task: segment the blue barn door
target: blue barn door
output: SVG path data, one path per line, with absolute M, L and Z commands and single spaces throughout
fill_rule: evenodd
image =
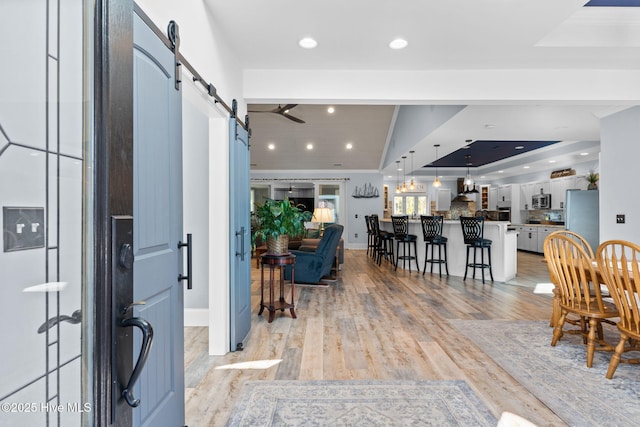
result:
M 139 406 L 132 408 L 133 426 L 183 426 L 185 417 L 184 400 L 184 348 L 183 283 L 177 279 L 183 269 L 179 243 L 182 239 L 182 134 L 181 91 L 176 90 L 174 55 L 137 14 L 134 14 L 134 173 L 133 232 L 134 268 L 134 284 L 133 301 L 145 303 L 133 307 L 133 315 L 147 320 L 153 328 L 153 343 L 140 377 L 133 390 L 133 396 L 141 401 Z M 142 343 L 141 334 L 135 334 L 133 358 L 137 359 Z
M 233 351 L 242 349 L 251 325 L 251 312 L 250 239 L 250 221 L 249 132 L 236 122 L 235 116 L 229 120 L 230 138 L 230 243 L 231 258 L 230 275 L 230 349 Z

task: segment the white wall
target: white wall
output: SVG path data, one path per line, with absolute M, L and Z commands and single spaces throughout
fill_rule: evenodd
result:
M 185 292 L 185 323 L 193 325 L 209 324 L 209 354 L 225 354 L 230 350 L 229 337 L 229 250 L 228 246 L 229 164 L 227 113 L 221 110 L 220 105 L 213 105 L 201 86 L 193 83 L 188 72 L 183 71 L 183 95 L 186 100 L 183 115 L 185 154 L 189 160 L 184 169 L 185 193 L 185 233 L 192 232 L 194 236 L 194 247 L 202 252 L 194 254 L 194 290 Z M 179 23 L 180 51 L 201 76 L 216 87 L 218 95 L 229 105 L 235 97 L 238 101 L 238 115 L 243 118 L 246 113 L 246 104 L 242 98 L 242 74 L 228 39 L 215 24 L 215 19 L 201 0 L 183 0 L 179 2 L 167 0 L 138 0 L 138 4 L 160 29 L 165 29 L 171 19 Z
M 634 191 L 637 186 L 638 159 L 640 158 L 640 145 L 637 140 L 640 133 L 640 107 L 634 107 L 601 119 L 601 146 L 599 187 L 600 191 L 600 241 L 619 239 L 640 243 L 640 226 L 638 197 Z M 626 224 L 616 224 L 616 214 L 626 214 Z

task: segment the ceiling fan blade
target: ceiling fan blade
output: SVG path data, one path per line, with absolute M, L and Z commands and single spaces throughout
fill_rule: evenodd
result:
M 282 116 L 287 118 L 295 122 L 303 124 L 306 123 L 305 121 L 299 118 L 293 116 L 286 113 L 281 113 Z
M 278 108 L 277 108 L 272 111 L 277 114 L 282 114 L 293 108 L 297 106 L 297 104 L 288 104 L 284 106 L 280 106 L 279 104 Z

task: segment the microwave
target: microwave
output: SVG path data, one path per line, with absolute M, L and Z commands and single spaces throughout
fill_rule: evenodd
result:
M 551 207 L 551 195 L 549 194 L 534 194 L 532 197 L 532 209 L 550 209 Z

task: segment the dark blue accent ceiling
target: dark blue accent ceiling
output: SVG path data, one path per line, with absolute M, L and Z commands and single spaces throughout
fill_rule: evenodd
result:
M 640 0 L 591 0 L 583 6 L 585 7 L 640 7 Z
M 469 162 L 471 167 L 476 167 L 486 165 L 501 160 L 519 155 L 560 142 L 561 141 L 514 141 L 492 140 L 476 140 L 476 141 L 433 162 L 423 167 L 467 167 L 467 159 L 465 156 L 470 155 Z

